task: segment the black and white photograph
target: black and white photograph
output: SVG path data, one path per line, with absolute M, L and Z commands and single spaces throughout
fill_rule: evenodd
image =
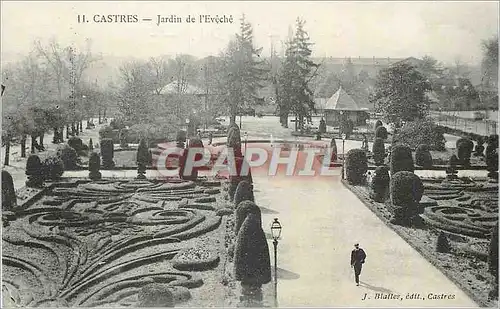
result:
M 2 207 L 1 244 L 1 308 L 38 307 L 134 308 L 139 307 L 253 307 L 396 307 L 463 308 L 498 307 L 499 200 L 498 193 L 498 41 L 500 1 L 27 1 L 1 0 L 0 9 Z

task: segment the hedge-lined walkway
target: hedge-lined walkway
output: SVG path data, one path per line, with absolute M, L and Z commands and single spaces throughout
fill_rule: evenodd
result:
M 272 218 L 278 217 L 283 227 L 282 236 L 278 248 L 278 262 L 280 279 L 278 286 L 278 300 L 280 306 L 323 306 L 340 307 L 344 306 L 363 307 L 478 307 L 471 299 L 393 231 L 381 222 L 357 197 L 341 184 L 340 179 L 317 179 L 302 181 L 298 178 L 270 177 L 254 176 L 256 202 L 262 209 L 264 230 L 269 234 Z M 361 276 L 361 286 L 356 286 L 349 266 L 350 252 L 357 241 L 367 251 L 367 260 Z M 407 293 L 420 293 L 426 300 L 405 300 L 375 299 L 376 293 L 391 294 L 398 294 L 405 298 Z M 447 294 L 454 295 L 454 300 L 427 299 L 429 293 L 436 295 Z M 272 244 L 270 240 L 269 244 L 273 261 Z M 371 299 L 363 300 L 366 292 Z

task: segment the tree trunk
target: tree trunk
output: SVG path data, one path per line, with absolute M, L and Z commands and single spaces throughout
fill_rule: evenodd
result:
M 99 109 L 98 112 L 98 124 L 102 124 L 101 117 L 101 109 Z
M 103 114 L 103 118 L 107 118 L 106 117 L 107 108 L 104 108 Z
M 231 114 L 230 117 L 230 125 L 236 123 L 236 114 Z
M 66 138 L 69 139 L 70 137 L 70 126 L 68 125 L 66 125 Z
M 6 142 L 5 140 L 5 150 L 4 165 L 8 166 L 9 165 L 10 151 L 10 138 L 7 138 Z
M 26 145 L 27 135 L 25 134 L 23 134 L 21 140 L 21 157 L 24 158 L 26 157 Z
M 54 127 L 53 130 L 53 138 L 52 143 L 54 144 L 58 144 L 59 142 L 59 132 L 57 127 Z
M 36 135 L 32 134 L 31 137 L 31 153 L 34 154 L 35 152 L 35 148 L 36 148 L 35 146 L 37 142 L 36 141 Z
M 63 126 L 59 128 L 59 137 L 58 137 L 60 142 L 63 143 L 64 141 L 64 126 Z
M 44 137 L 44 133 L 41 133 L 40 137 L 39 135 L 40 141 L 39 146 L 43 149 L 44 149 L 44 145 L 43 147 L 44 143 L 43 144 Z
M 298 131 L 298 118 L 296 114 L 295 115 L 295 119 L 294 117 L 295 121 L 294 123 L 295 125 L 295 131 Z

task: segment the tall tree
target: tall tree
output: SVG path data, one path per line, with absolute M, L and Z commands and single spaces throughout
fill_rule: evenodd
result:
M 374 92 L 370 100 L 375 106 L 377 112 L 383 113 L 386 121 L 393 124 L 398 124 L 402 121 L 411 121 L 423 118 L 428 114 L 430 103 L 425 93 L 431 90 L 430 84 L 424 76 L 414 67 L 405 63 L 400 63 L 380 71 L 376 81 Z
M 230 123 L 235 123 L 236 116 L 242 113 L 243 110 L 263 103 L 263 99 L 259 95 L 257 91 L 263 87 L 262 83 L 266 78 L 267 69 L 264 66 L 264 61 L 258 59 L 262 48 L 255 48 L 253 38 L 253 30 L 251 24 L 245 20 L 245 14 L 240 20 L 240 31 L 233 40 L 230 41 L 223 55 L 222 68 L 223 75 L 220 80 L 219 91 L 222 101 L 228 109 L 230 114 Z
M 311 81 L 317 74 L 319 66 L 310 59 L 312 54 L 310 38 L 304 28 L 305 22 L 297 17 L 295 35 L 287 43 L 284 62 L 281 68 L 278 80 L 278 95 L 277 100 L 281 124 L 286 127 L 289 113 L 296 115 L 296 129 L 303 128 L 305 119 L 309 117 L 314 110 L 314 95 L 309 85 Z
M 494 37 L 489 39 L 482 42 L 483 53 L 483 57 L 481 65 L 482 73 L 482 84 L 489 87 L 496 89 L 498 85 L 498 72 L 499 68 L 498 59 L 498 37 Z

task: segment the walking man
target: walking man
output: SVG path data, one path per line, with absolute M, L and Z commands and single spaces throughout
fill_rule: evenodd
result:
M 362 266 L 362 265 L 365 261 L 366 257 L 366 254 L 363 249 L 360 248 L 358 243 L 357 243 L 353 246 L 356 247 L 352 250 L 351 255 L 351 263 L 350 261 L 351 267 L 353 267 L 354 268 L 355 278 L 356 285 L 359 286 L 359 276 L 361 272 Z

